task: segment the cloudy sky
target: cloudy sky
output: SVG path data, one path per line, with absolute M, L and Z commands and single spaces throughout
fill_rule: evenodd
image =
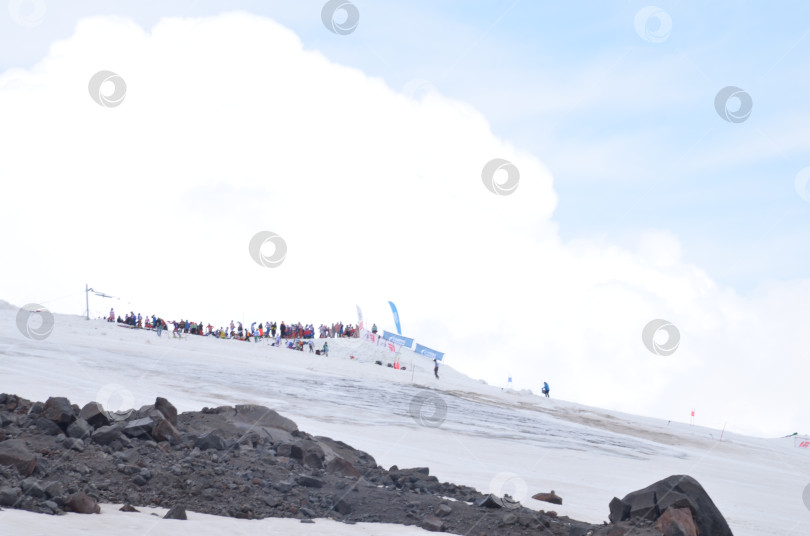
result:
M 808 431 L 809 408 L 801 402 L 808 370 L 805 331 L 810 321 L 807 235 L 810 230 L 810 132 L 806 129 L 810 8 L 797 0 L 764 6 L 754 2 L 605 2 L 557 4 L 524 1 L 440 2 L 203 1 L 192 3 L 12 0 L 0 17 L 0 157 L 3 272 L 0 297 L 14 304 L 40 303 L 58 313 L 84 314 L 84 283 L 115 298 L 90 297 L 93 316 L 115 309 L 223 324 L 229 321 L 356 322 L 355 303 L 381 328 L 394 330 L 388 299 L 399 307 L 404 334 L 446 353 L 446 363 L 492 384 L 537 390 L 545 379 L 559 398 L 686 422 L 693 408 L 700 423 L 764 436 Z M 248 245 L 258 232 L 276 233 L 287 247 L 283 262 L 263 267 L 251 257 Z M 653 330 L 646 346 L 641 333 L 655 319 L 667 320 L 678 331 Z M 506 162 L 487 182 L 490 161 Z M 271 258 L 281 251 L 266 243 L 260 253 Z

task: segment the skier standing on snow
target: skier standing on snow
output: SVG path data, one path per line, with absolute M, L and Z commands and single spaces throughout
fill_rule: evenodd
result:
M 439 367 L 437 359 L 434 358 L 434 374 L 437 380 L 438 378 L 439 380 L 438 371 Z
M 549 386 L 547 382 L 544 382 L 544 385 L 542 389 L 542 393 L 546 396 L 544 397 L 549 397 L 550 390 Z

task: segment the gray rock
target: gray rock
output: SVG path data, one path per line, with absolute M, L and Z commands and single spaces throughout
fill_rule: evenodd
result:
M 476 503 L 477 507 L 496 508 L 500 508 L 504 507 L 502 499 L 496 496 L 489 494 Z
M 58 424 L 51 420 L 47 419 L 43 417 L 38 417 L 35 422 L 36 424 L 36 428 L 42 433 L 46 435 L 50 435 L 55 436 L 61 434 L 62 430 Z
M 34 478 L 25 478 L 20 484 L 22 490 L 24 494 L 35 498 L 39 498 L 45 496 L 45 492 L 42 486 L 38 480 Z
M 85 448 L 85 442 L 81 439 L 69 437 L 64 440 L 63 444 L 65 448 L 79 452 L 83 452 Z
M 180 505 L 175 505 L 170 508 L 168 512 L 164 515 L 163 519 L 187 520 L 186 512 L 184 507 Z
M 688 499 L 687 503 L 692 513 L 700 535 L 723 536 L 732 536 L 732 533 L 726 521 L 707 493 L 695 479 L 686 475 L 673 475 L 641 490 L 630 493 L 621 500 L 625 503 L 631 505 L 631 517 L 635 509 L 643 513 L 645 508 L 649 510 L 651 496 L 654 503 L 654 509 L 660 514 L 662 510 L 659 505 L 667 503 L 671 506 L 684 503 L 684 498 Z
M 452 513 L 452 509 L 449 505 L 442 503 L 437 506 L 434 512 L 436 516 L 440 517 L 444 517 Z
M 142 437 L 151 437 L 151 433 L 155 423 L 153 419 L 148 417 L 134 420 L 126 422 L 122 431 L 126 436 L 134 438 Z
M 19 497 L 19 493 L 17 489 L 6 486 L 2 486 L 4 487 L 0 487 L 0 506 L 5 506 L 10 507 L 14 506 L 17 501 Z
M 75 420 L 76 416 L 73 408 L 68 399 L 63 397 L 50 397 L 46 402 L 43 408 L 42 417 L 50 420 L 63 427 L 65 427 Z
M 15 467 L 20 474 L 24 476 L 28 476 L 32 474 L 37 464 L 38 459 L 36 455 L 29 451 L 23 440 L 17 439 L 10 439 L 0 443 L 0 465 Z
M 93 427 L 85 419 L 79 418 L 68 426 L 66 430 L 67 435 L 73 438 L 84 439 L 90 436 L 93 431 Z
M 618 523 L 622 521 L 630 519 L 630 505 L 615 496 L 609 504 L 609 511 L 610 509 L 609 519 L 611 523 Z
M 216 431 L 212 431 L 199 436 L 195 442 L 195 447 L 203 451 L 211 449 L 220 450 L 224 450 L 228 447 L 225 441 Z
M 246 424 L 252 427 L 259 427 L 276 428 L 291 433 L 298 430 L 297 425 L 291 420 L 282 416 L 275 411 L 264 406 L 250 405 L 237 405 L 234 409 L 235 415 L 230 419 L 234 422 Z
M 443 521 L 437 517 L 432 515 L 429 515 L 424 518 L 421 525 L 422 528 L 428 531 L 435 532 L 442 532 L 446 529 Z
M 300 475 L 295 479 L 298 484 L 306 487 L 319 488 L 323 487 L 324 481 L 317 478 L 306 475 Z
M 333 508 L 333 510 L 337 512 L 342 515 L 348 515 L 352 512 L 352 508 L 351 504 L 346 501 L 341 499 L 337 502 Z
M 62 483 L 58 481 L 50 481 L 52 482 L 47 482 L 44 486 L 45 493 L 48 498 L 52 498 L 60 496 L 64 494 L 64 489 Z
M 93 428 L 97 428 L 110 425 L 110 421 L 102 405 L 97 402 L 88 402 L 80 411 L 78 417 L 89 423 Z
M 28 412 L 27 414 L 30 416 L 39 416 L 42 412 L 44 408 L 44 403 L 40 402 L 35 402 L 31 407 Z
M 287 443 L 283 443 L 277 447 L 276 452 L 277 456 L 281 456 L 290 458 L 295 459 L 299 461 L 303 461 L 304 452 L 300 445 L 301 444 Z
M 117 423 L 115 424 L 98 428 L 91 434 L 92 441 L 101 445 L 111 445 L 114 441 L 118 440 L 120 441 L 122 425 Z

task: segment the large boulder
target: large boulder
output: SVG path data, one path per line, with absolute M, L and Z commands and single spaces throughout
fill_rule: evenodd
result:
M 146 417 L 126 422 L 124 425 L 123 432 L 127 436 L 134 438 L 142 437 L 143 438 L 151 437 L 151 433 L 155 423 L 153 419 L 149 417 Z
M 15 467 L 20 474 L 27 477 L 31 475 L 36 467 L 37 463 L 37 458 L 35 454 L 29 451 L 24 441 L 19 439 L 10 439 L 0 443 L 0 465 Z
M 80 410 L 79 417 L 89 423 L 93 428 L 97 428 L 110 425 L 110 420 L 102 405 L 97 402 L 89 402 Z
M 83 439 L 88 437 L 93 433 L 93 428 L 84 418 L 79 418 L 68 426 L 66 431 L 68 436 L 72 438 Z
M 165 418 L 172 426 L 177 427 L 177 409 L 166 399 L 161 397 L 157 397 L 154 406 L 154 408 L 162 413 Z
M 50 397 L 45 404 L 41 416 L 54 422 L 64 429 L 72 422 L 76 419 L 74 409 L 68 399 L 64 397 Z
M 175 442 L 180 439 L 180 432 L 173 426 L 169 420 L 163 419 L 155 422 L 152 432 L 152 437 L 155 441 L 160 442 L 164 441 Z
M 234 410 L 235 414 L 230 420 L 235 423 L 246 425 L 250 427 L 262 427 L 279 429 L 291 433 L 298 430 L 298 428 L 294 421 L 282 416 L 275 411 L 264 406 L 250 405 L 237 405 Z
M 620 500 L 614 498 L 610 506 L 610 520 L 615 523 L 636 517 L 640 517 L 653 521 L 659 520 L 664 514 L 678 509 L 682 512 L 668 514 L 664 521 L 671 527 L 678 523 L 685 526 L 681 521 L 685 512 L 689 512 L 700 535 L 723 536 L 733 536 L 727 522 L 702 486 L 692 477 L 685 475 L 673 475 L 643 489 L 630 493 Z
M 100 507 L 95 499 L 82 492 L 78 492 L 69 496 L 66 502 L 66 510 L 67 510 L 82 514 L 100 514 Z
M 360 473 L 353 465 L 343 458 L 335 457 L 329 462 L 327 464 L 325 468 L 328 473 L 345 477 L 358 478 L 360 477 Z
M 102 426 L 94 431 L 91 436 L 93 442 L 102 445 L 109 445 L 114 441 L 119 439 L 121 436 L 122 425 L 119 423 L 107 426 Z
M 55 422 L 46 418 L 40 417 L 36 419 L 36 428 L 42 433 L 46 435 L 51 435 L 55 436 L 63 432 L 62 428 Z

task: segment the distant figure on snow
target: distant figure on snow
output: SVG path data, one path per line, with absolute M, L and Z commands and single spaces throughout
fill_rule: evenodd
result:
M 542 389 L 542 393 L 546 396 L 544 397 L 549 397 L 550 390 L 549 386 L 547 382 L 544 382 L 543 388 Z
M 439 367 L 437 359 L 434 358 L 434 374 L 437 380 L 438 379 L 439 379 L 438 373 Z

